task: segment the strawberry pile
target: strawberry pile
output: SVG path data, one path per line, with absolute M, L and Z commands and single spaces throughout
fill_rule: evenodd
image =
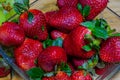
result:
M 101 12 L 106 8 L 108 1 L 109 0 L 57 0 L 57 4 L 59 8 L 59 10 L 43 13 L 42 11 L 34 9 L 28 9 L 30 8 L 24 6 L 19 3 L 15 3 L 15 9 L 20 15 L 18 21 L 19 22 L 5 22 L 1 25 L 0 30 L 0 44 L 4 47 L 7 52 L 9 51 L 8 49 L 12 47 L 11 53 L 13 58 L 15 59 L 15 63 L 22 69 L 25 70 L 32 80 L 93 80 L 92 76 L 96 74 L 101 75 L 105 72 L 105 69 L 109 67 L 110 64 L 120 63 L 120 33 L 115 32 L 115 29 L 111 29 L 108 23 L 103 19 L 102 18 L 98 19 L 93 19 Z M 8 71 L 4 72 L 6 71 L 0 67 L 0 78 L 3 74 L 8 74 Z

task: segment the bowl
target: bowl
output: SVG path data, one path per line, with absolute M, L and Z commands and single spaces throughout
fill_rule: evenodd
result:
M 120 32 L 120 27 L 119 29 L 120 23 L 120 18 L 119 14 L 118 14 L 110 7 L 109 6 L 110 3 L 109 3 L 107 8 L 100 14 L 96 17 L 98 18 L 102 18 L 106 20 L 107 20 L 107 21 L 111 27 L 111 28 L 115 28 L 117 32 Z M 30 0 L 31 2 L 31 7 L 29 8 L 34 9 L 38 9 L 42 11 L 44 13 L 48 11 L 53 11 L 58 9 L 58 7 L 56 5 L 56 0 Z M 94 78 L 94 80 L 108 80 L 112 78 L 120 69 L 120 64 L 112 64 L 107 70 L 106 68 L 105 74 L 104 72 L 101 76 L 97 75 L 93 76 Z M 12 78 L 12 80 L 23 80 L 19 75 L 15 73 Z M 4 78 L 0 78 L 0 80 L 10 80 L 11 76 L 12 75 L 8 75 L 8 76 Z M 15 15 L 11 17 L 10 16 L 9 21 L 10 21 L 14 19 L 16 15 Z M 112 0 L 110 0 L 111 3 Z

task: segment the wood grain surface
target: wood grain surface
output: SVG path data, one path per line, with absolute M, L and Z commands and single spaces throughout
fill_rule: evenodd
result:
M 106 19 L 111 27 L 116 29 L 118 33 L 119 31 L 120 33 L 120 17 L 117 16 L 108 9 L 107 8 L 97 17 L 100 17 Z M 39 0 L 34 4 L 33 4 L 31 8 L 35 8 L 40 10 L 44 12 L 56 10 L 59 8 L 56 6 L 56 0 Z M 109 0 L 109 2 L 108 7 L 114 11 L 118 14 L 120 15 L 120 0 Z M 114 76 L 113 77 L 111 80 L 120 80 L 120 72 L 119 72 Z M 10 75 L 8 75 L 8 76 L 4 78 L 0 78 L 0 80 L 11 80 L 10 77 Z M 19 76 L 15 75 L 17 76 L 14 76 L 12 80 L 22 80 Z

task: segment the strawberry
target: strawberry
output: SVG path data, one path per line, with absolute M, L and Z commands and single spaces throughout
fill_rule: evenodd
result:
M 66 73 L 62 71 L 58 71 L 58 72 L 55 77 L 55 80 L 71 80 L 71 79 Z
M 20 26 L 24 29 L 25 33 L 28 37 L 35 38 L 37 37 L 39 41 L 40 40 L 43 41 L 41 40 L 46 40 L 48 35 L 46 27 L 46 22 L 44 14 L 40 11 L 35 9 L 32 9 L 27 12 L 22 13 L 20 16 L 19 22 Z
M 42 51 L 38 58 L 38 63 L 39 67 L 43 69 L 44 71 L 48 72 L 54 70 L 55 65 L 60 64 L 62 62 L 66 62 L 67 61 L 67 57 L 65 52 L 63 48 L 56 46 L 51 46 L 49 47 L 48 47 Z
M 108 1 L 109 0 L 78 0 L 78 1 L 82 6 L 83 7 L 87 6 L 86 5 L 90 6 L 90 12 L 88 16 L 85 18 L 88 20 L 92 20 L 93 19 L 106 8 Z
M 77 6 L 78 0 L 57 0 L 57 4 L 59 8 L 66 7 L 66 6 L 69 7 L 76 7 Z
M 51 33 L 51 35 L 52 39 L 56 39 L 60 37 L 61 38 L 64 40 L 67 35 L 67 34 L 64 33 L 57 30 L 53 30 Z
M 55 78 L 53 77 L 43 77 L 42 80 L 55 80 Z
M 15 49 L 14 53 L 16 62 L 18 66 L 24 70 L 28 70 L 36 66 L 35 64 L 35 60 L 36 60 L 38 56 L 41 52 L 43 49 L 42 43 L 36 40 L 31 39 L 27 38 L 27 40 L 26 38 L 22 45 Z
M 62 32 L 66 32 L 67 33 L 74 29 L 75 28 L 79 26 L 79 25 L 83 20 L 83 18 L 81 14 L 76 8 L 70 7 L 64 7 L 62 8 L 58 11 L 50 18 L 49 23 L 51 26 L 61 31 Z
M 74 72 L 71 76 L 71 80 L 92 80 L 92 78 L 89 73 L 88 73 L 83 70 L 81 70 Z
M 102 61 L 110 63 L 115 63 L 120 62 L 120 45 L 119 47 L 120 43 L 120 37 L 113 37 L 109 38 L 103 42 L 102 42 L 100 50 L 100 57 Z
M 95 52 L 92 50 L 88 51 L 88 52 L 83 49 L 82 47 L 87 44 L 84 38 L 85 35 L 87 34 L 91 34 L 90 30 L 89 30 L 86 28 L 82 26 L 80 26 L 76 28 L 71 32 L 70 31 L 70 35 L 69 33 L 68 35 L 65 39 L 63 43 L 63 46 L 67 54 L 73 56 L 83 58 L 87 59 L 85 58 L 89 58 L 93 56 Z
M 49 24 L 49 22 L 50 18 L 58 11 L 49 11 L 51 12 L 47 12 L 44 14 L 46 19 L 47 26 L 46 27 L 49 32 L 51 32 L 52 29 L 53 31 L 53 29 Z
M 0 67 L 0 77 L 5 77 L 10 73 L 10 69 L 6 69 L 5 67 Z
M 75 67 L 78 68 L 80 66 L 81 66 L 86 62 L 88 61 L 84 59 L 83 60 L 81 59 L 74 58 L 72 61 Z
M 0 43 L 5 46 L 17 46 L 23 43 L 23 42 L 25 38 L 24 32 L 20 27 L 18 24 L 11 22 L 6 22 L 2 24 L 0 28 Z
M 43 15 L 45 15 L 46 22 L 48 23 L 50 18 L 58 11 L 49 11 L 51 12 L 47 12 Z

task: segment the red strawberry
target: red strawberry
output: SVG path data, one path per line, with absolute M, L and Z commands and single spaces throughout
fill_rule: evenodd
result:
M 58 11 L 49 11 L 51 12 L 46 12 L 45 14 L 46 22 L 48 23 L 50 18 Z
M 86 28 L 82 26 L 80 26 L 76 28 L 69 34 L 68 35 L 65 39 L 63 43 L 63 46 L 68 55 L 69 55 L 82 58 L 90 58 L 92 56 L 94 55 L 92 54 L 96 53 L 92 50 L 87 52 L 81 48 L 86 45 L 86 40 L 85 42 L 84 36 L 87 34 L 91 34 L 91 32 Z
M 23 43 L 23 42 L 25 38 L 24 31 L 20 28 L 18 24 L 11 22 L 6 22 L 2 24 L 0 28 L 0 43 L 4 45 L 5 46 L 17 46 Z
M 50 11 L 52 12 L 47 12 L 44 14 L 46 19 L 47 26 L 46 27 L 48 31 L 54 30 L 53 29 L 49 24 L 49 22 L 50 18 L 58 11 Z
M 44 50 L 42 51 L 38 58 L 38 63 L 39 67 L 46 71 L 50 71 L 54 70 L 55 65 L 60 64 L 62 62 L 66 62 L 67 61 L 67 57 L 65 52 L 63 48 L 56 46 L 51 46 L 49 47 L 48 47 Z
M 19 21 L 21 23 L 19 23 L 24 30 L 26 35 L 32 38 L 36 37 L 40 40 L 46 40 L 46 39 L 48 35 L 46 27 L 46 22 L 44 14 L 40 11 L 35 9 L 31 9 L 31 11 L 30 9 L 28 14 L 28 12 L 23 12 L 25 13 L 21 14 Z M 29 13 L 31 13 L 32 13 L 33 17 L 31 21 L 29 21 Z
M 71 76 L 71 80 L 92 80 L 92 78 L 89 73 L 88 73 L 83 70 L 78 71 L 74 72 Z M 85 76 L 85 74 L 86 74 L 86 75 Z
M 91 9 L 90 12 L 90 14 L 85 18 L 88 20 L 92 20 L 93 19 L 101 12 L 106 8 L 108 1 L 109 0 L 78 0 L 78 1 L 83 7 L 87 5 L 89 5 Z
M 60 71 L 56 74 L 55 79 L 56 80 L 71 80 L 71 78 L 67 75 L 68 74 L 62 71 Z
M 0 77 L 5 77 L 10 73 L 10 69 L 6 69 L 5 67 L 0 67 Z
M 42 78 L 42 80 L 55 80 L 55 78 L 53 77 L 46 77 Z
M 120 62 L 120 37 L 112 37 L 110 38 L 109 38 L 101 44 L 100 54 L 100 58 L 104 61 L 110 63 Z
M 27 38 L 22 45 L 17 48 L 16 48 L 14 53 L 16 62 L 19 67 L 25 70 L 28 70 L 36 66 L 35 63 L 35 61 L 40 53 L 43 49 L 42 43 L 36 40 L 29 39 Z
M 64 40 L 67 35 L 67 34 L 64 33 L 57 30 L 53 30 L 51 33 L 51 35 L 52 39 L 56 39 L 60 37 L 61 38 Z
M 81 14 L 76 8 L 70 7 L 64 7 L 62 8 L 58 11 L 50 18 L 49 23 L 51 26 L 63 32 L 67 32 L 67 33 L 74 29 L 75 28 L 79 26 L 79 25 L 83 20 L 83 18 Z
M 81 66 L 86 62 L 88 61 L 84 59 L 77 59 L 75 57 L 72 61 L 75 67 L 78 68 L 78 66 Z
M 57 0 L 57 4 L 59 8 L 66 7 L 66 6 L 69 7 L 76 7 L 77 6 L 78 0 Z

